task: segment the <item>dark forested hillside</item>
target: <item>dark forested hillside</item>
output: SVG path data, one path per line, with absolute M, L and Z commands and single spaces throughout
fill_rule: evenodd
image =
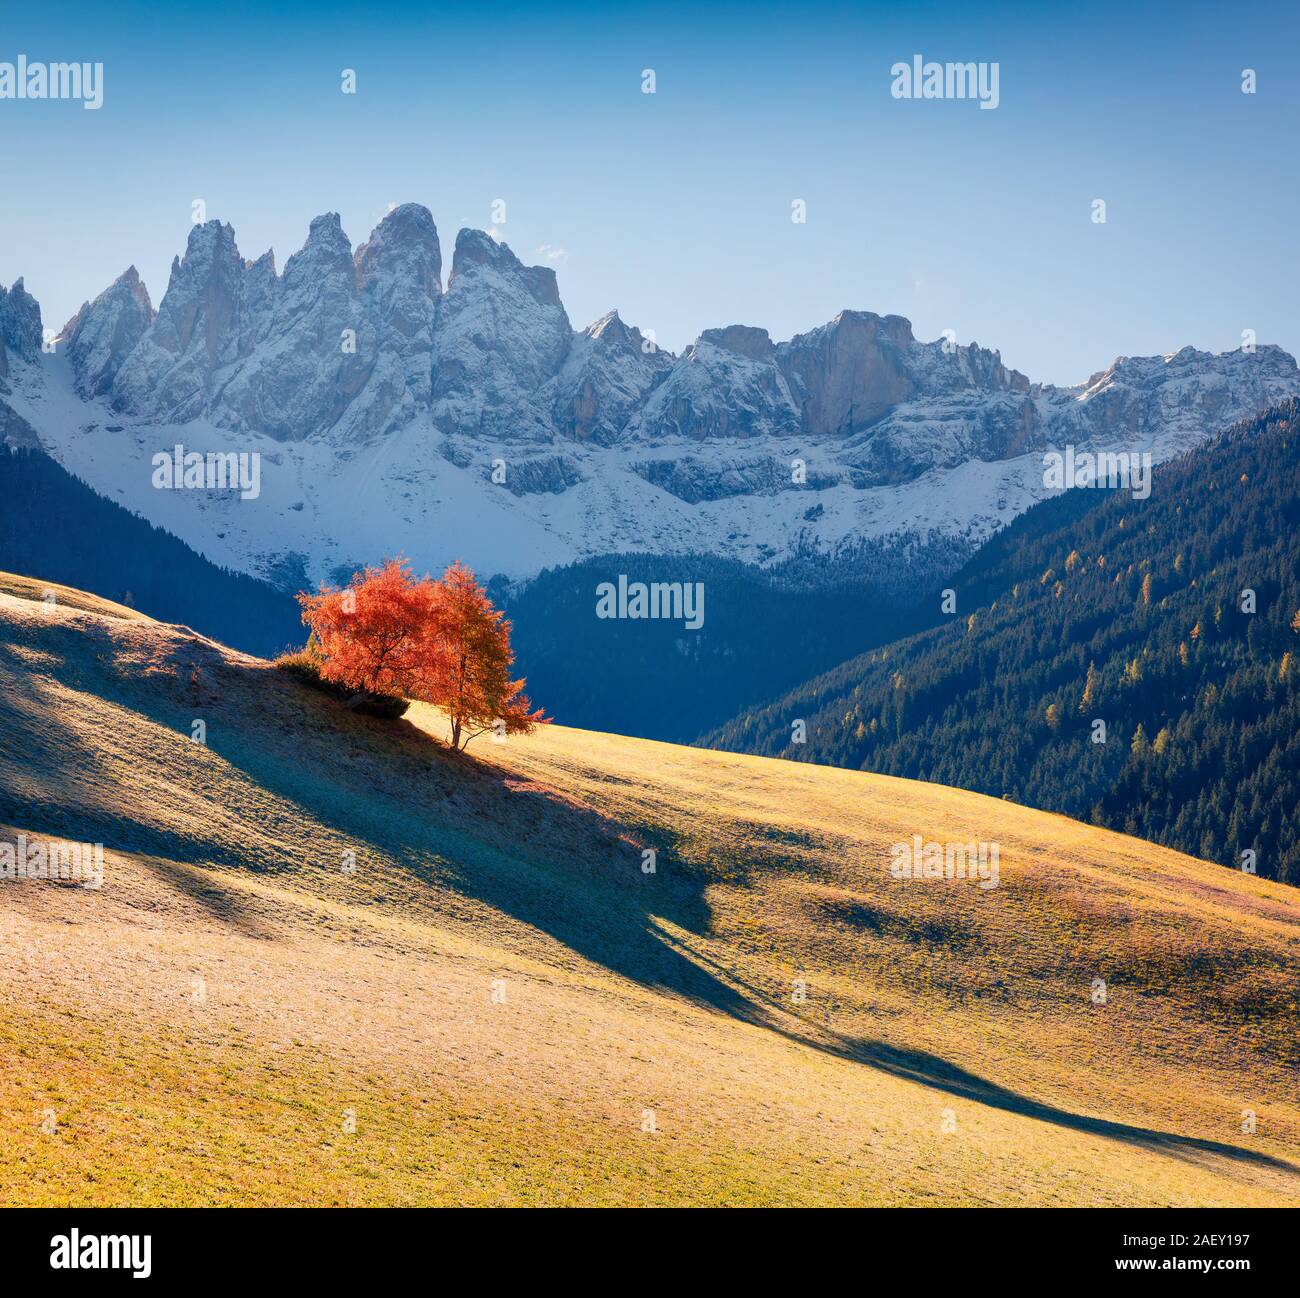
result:
M 267 584 L 213 565 L 178 539 L 101 496 L 40 450 L 0 449 L 0 569 L 75 587 L 129 605 L 160 620 L 182 623 L 243 651 L 267 656 L 306 639 L 295 601 Z
M 530 695 L 562 724 L 687 743 L 755 702 L 771 698 L 867 646 L 882 643 L 922 624 L 898 586 L 872 580 L 809 583 L 803 571 L 797 576 L 774 575 L 742 563 L 706 556 L 629 555 L 595 559 L 544 572 L 516 592 L 494 590 L 511 618 L 519 671 L 527 677 Z M 692 631 L 679 620 L 600 619 L 596 616 L 597 586 L 616 581 L 621 573 L 631 581 L 703 583 L 704 624 Z
M 1076 490 L 1033 509 L 985 546 L 953 581 L 956 611 L 943 616 L 935 593 L 935 627 L 847 661 L 770 706 L 743 714 L 708 738 L 716 746 L 924 779 L 1007 797 L 1142 836 L 1237 868 L 1253 866 L 1262 875 L 1300 884 L 1300 817 L 1295 802 L 1300 753 L 1300 404 L 1294 401 L 1236 427 L 1198 451 L 1157 469 L 1149 500 L 1118 491 Z M 793 742 L 797 721 L 805 723 L 806 743 Z

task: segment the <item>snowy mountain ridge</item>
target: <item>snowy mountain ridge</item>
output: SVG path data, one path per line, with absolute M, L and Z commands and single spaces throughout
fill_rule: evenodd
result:
M 397 551 L 430 568 L 459 555 L 486 574 L 526 577 L 544 568 L 607 552 L 714 553 L 771 567 L 797 556 L 852 557 L 865 542 L 897 541 L 903 549 L 941 536 L 973 547 L 1043 495 L 1042 451 L 1068 443 L 1096 450 L 1151 451 L 1157 461 L 1184 451 L 1235 420 L 1300 391 L 1296 361 L 1274 345 L 1214 355 L 1186 347 L 1162 357 L 1122 358 L 1074 388 L 1035 384 L 980 345 L 917 341 L 906 318 L 852 310 L 783 343 L 751 325 L 709 329 L 676 357 L 611 312 L 581 331 L 571 327 L 551 268 L 524 266 L 506 245 L 477 230 L 459 232 L 445 286 L 437 227 L 424 206 L 397 206 L 355 252 L 334 213 L 314 219 L 305 244 L 277 274 L 273 253 L 245 261 L 229 224 L 196 224 L 156 311 L 133 266 L 70 320 L 50 352 L 43 348 L 39 308 L 20 282 L 0 294 L 0 438 L 37 442 L 96 489 L 177 534 L 214 561 L 288 585 L 324 579 Z M 151 457 L 180 443 L 201 451 L 259 452 L 263 490 L 255 501 L 219 492 L 154 490 Z

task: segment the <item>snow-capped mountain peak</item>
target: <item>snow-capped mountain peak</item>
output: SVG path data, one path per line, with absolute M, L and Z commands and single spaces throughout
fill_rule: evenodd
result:
M 1122 357 L 1074 388 L 1035 384 L 976 342 L 919 341 L 905 317 L 847 308 L 826 324 L 782 342 L 752 324 L 707 329 L 677 357 L 611 311 L 579 331 L 570 324 L 552 268 L 526 265 L 491 233 L 466 229 L 457 235 L 445 287 L 438 230 L 425 206 L 396 206 L 355 251 L 334 212 L 313 219 L 305 242 L 278 274 L 272 253 L 247 262 L 228 223 L 195 225 L 155 312 L 134 268 L 81 309 L 65 329 L 54 356 L 42 353 L 40 309 L 20 282 L 0 293 L 0 416 L 9 442 L 40 441 L 80 477 L 178 534 L 216 561 L 296 586 L 399 551 L 431 569 L 459 555 L 481 570 L 517 577 L 595 553 L 704 551 L 768 565 L 815 555 L 846 560 L 888 537 L 906 554 L 941 537 L 949 555 L 975 544 L 1044 494 L 1043 452 L 1064 445 L 1176 455 L 1235 420 L 1300 391 L 1296 361 L 1274 345 L 1213 355 L 1187 346 L 1157 357 Z M 262 455 L 262 490 L 257 501 L 151 488 L 151 456 L 181 441 L 199 450 L 248 450 Z

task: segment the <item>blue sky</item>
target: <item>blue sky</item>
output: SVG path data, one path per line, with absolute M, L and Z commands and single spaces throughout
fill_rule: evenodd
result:
M 458 227 L 491 227 L 493 199 L 507 201 L 500 234 L 524 260 L 553 264 L 570 317 L 578 327 L 612 307 L 677 351 L 707 326 L 760 324 L 782 339 L 853 307 L 906 315 L 924 339 L 950 328 L 1038 380 L 1076 383 L 1120 354 L 1164 353 L 1186 343 L 1217 351 L 1239 345 L 1243 328 L 1300 354 L 1296 55 L 1300 24 L 1296 4 L 1019 6 L 993 4 L 707 5 L 412 6 L 393 0 L 378 12 L 353 4 L 0 4 L 0 59 L 103 61 L 105 105 L 96 113 L 71 103 L 0 100 L 0 283 L 23 275 L 54 327 L 134 262 L 157 302 L 187 234 L 194 199 L 234 226 L 245 257 L 274 247 L 279 265 L 302 244 L 311 216 L 335 209 L 358 244 L 393 202 L 422 201 L 435 214 L 447 267 Z M 890 66 L 919 52 L 927 59 L 998 62 L 1001 104 L 891 98 Z M 340 94 L 341 69 L 356 69 L 358 94 Z M 1256 69 L 1258 93 L 1241 94 L 1241 70 Z M 641 69 L 656 70 L 656 94 L 641 94 Z M 792 200 L 806 200 L 807 224 L 791 223 Z M 1093 199 L 1107 201 L 1107 224 L 1091 221 Z

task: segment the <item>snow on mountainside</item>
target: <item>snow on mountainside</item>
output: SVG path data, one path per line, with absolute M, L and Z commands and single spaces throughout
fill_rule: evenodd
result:
M 822 327 L 776 344 L 763 329 L 739 325 L 707 330 L 677 358 L 611 312 L 580 332 L 571 327 L 551 269 L 524 266 L 506 245 L 477 230 L 459 232 L 445 290 L 438 233 L 425 207 L 397 206 L 354 253 L 336 214 L 315 218 L 305 244 L 277 275 L 273 253 L 245 261 L 229 224 L 195 225 L 156 312 L 133 267 L 68 323 L 51 355 L 42 349 L 40 310 L 20 282 L 0 294 L 0 434 L 12 442 L 34 440 L 98 490 L 177 534 L 213 561 L 294 587 L 399 551 L 431 569 L 459 555 L 483 573 L 517 577 L 600 553 L 710 553 L 769 566 L 817 555 L 850 563 L 864 542 L 952 537 L 972 547 L 1044 495 L 1042 452 L 1052 446 L 1176 455 L 1232 421 L 1300 391 L 1296 361 L 1273 345 L 1214 356 L 1188 347 L 1164 357 L 1124 358 L 1073 389 L 1034 384 L 981 346 L 916 340 L 907 319 L 848 309 Z M 259 453 L 261 494 L 153 488 L 152 456 L 180 444 L 187 450 Z

